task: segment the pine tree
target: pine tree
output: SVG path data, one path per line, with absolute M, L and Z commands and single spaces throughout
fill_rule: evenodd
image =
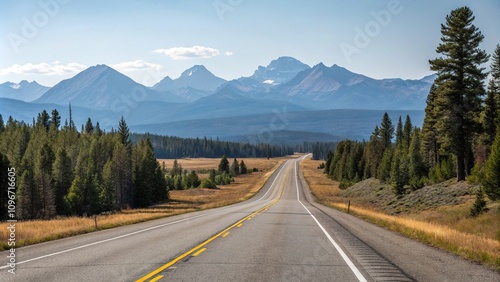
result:
M 62 215 L 68 215 L 70 212 L 69 207 L 65 204 L 67 203 L 64 198 L 67 194 L 71 185 L 73 180 L 73 176 L 72 163 L 64 148 L 61 148 L 57 151 L 54 163 L 52 169 L 52 175 L 54 182 L 55 200 L 56 210 L 57 214 Z
M 131 144 L 129 129 L 126 123 L 124 118 L 122 116 L 119 122 L 118 133 L 120 137 L 120 142 L 125 145 L 127 146 L 127 148 L 131 149 Z
M 225 172 L 229 174 L 230 172 L 230 167 L 229 162 L 225 154 L 224 153 L 223 157 L 222 157 L 218 167 L 218 172 L 221 173 Z
M 85 205 L 84 204 L 84 199 L 83 201 L 84 195 L 85 185 L 81 179 L 80 176 L 77 175 L 73 180 L 72 184 L 69 190 L 67 195 L 65 196 L 65 200 L 73 213 L 75 214 L 82 215 L 84 212 Z
M 439 91 L 435 101 L 436 113 L 440 121 L 437 125 L 449 141 L 450 148 L 457 158 L 457 177 L 459 181 L 464 180 L 471 168 L 472 154 L 471 144 L 473 135 L 478 131 L 476 121 L 481 109 L 481 97 L 484 93 L 482 82 L 486 76 L 481 64 L 487 62 L 488 56 L 485 51 L 478 48 L 484 37 L 481 33 L 472 23 L 475 18 L 471 10 L 467 6 L 453 10 L 446 18 L 446 24 L 441 26 L 442 40 L 436 51 L 444 56 L 429 61 L 432 70 L 438 72 L 438 76 L 435 82 Z
M 240 174 L 247 174 L 247 167 L 243 160 L 242 159 L 239 166 L 240 168 Z
M 433 167 L 435 165 L 439 163 L 439 155 L 438 134 L 436 126 L 437 120 L 438 119 L 436 111 L 436 99 L 437 93 L 435 84 L 432 84 L 428 95 L 426 104 L 424 121 L 422 131 L 422 146 L 423 156 L 425 161 L 429 167 Z
M 91 118 L 89 117 L 85 125 L 85 131 L 84 129 L 85 134 L 89 134 L 89 135 L 93 133 L 94 129 L 94 127 L 92 123 Z
M 410 116 L 408 115 L 407 114 L 405 121 L 403 132 L 403 148 L 407 151 L 409 149 L 412 137 L 413 127 Z
M 476 194 L 476 199 L 470 211 L 470 215 L 473 217 L 476 217 L 483 213 L 488 211 L 489 210 L 487 207 L 485 199 L 484 201 L 484 196 L 482 191 L 483 190 L 479 189 Z
M 423 178 L 426 174 L 426 169 L 421 153 L 420 129 L 416 128 L 412 134 L 408 155 L 409 159 L 409 178 L 410 187 L 414 190 L 419 189 L 424 186 Z
M 99 190 L 99 200 L 101 204 L 103 211 L 111 211 L 115 210 L 115 201 L 116 197 L 115 193 L 116 185 L 115 181 L 116 179 L 115 170 L 113 169 L 114 165 L 111 159 L 104 166 L 102 174 L 102 178 L 103 180 L 101 186 Z
M 38 114 L 36 124 L 45 127 L 47 131 L 50 127 L 50 117 L 47 111 L 45 110 L 42 111 L 42 112 Z
M 35 164 L 34 178 L 37 186 L 38 192 L 39 197 L 40 195 L 40 206 L 37 212 L 40 218 L 48 219 L 52 217 L 56 214 L 55 197 L 55 193 L 53 184 L 52 171 L 52 167 L 55 157 L 53 152 L 48 144 L 43 144 L 38 152 L 37 156 L 37 160 Z
M 386 149 L 380 164 L 378 168 L 378 179 L 379 179 L 383 182 L 384 182 L 390 179 L 391 173 L 391 167 L 393 154 L 393 150 L 389 149 Z
M 400 148 L 399 149 L 403 148 L 403 144 L 404 134 L 403 129 L 402 120 L 401 116 L 399 116 L 398 123 L 396 129 L 396 148 Z
M 235 176 L 240 174 L 240 169 L 238 161 L 235 157 L 231 165 L 230 169 L 231 175 Z
M 51 126 L 52 127 L 56 129 L 60 129 L 59 128 L 61 124 L 61 117 L 58 112 L 57 109 L 53 109 L 51 113 L 51 118 L 50 122 Z
M 118 142 L 114 146 L 112 156 L 113 170 L 115 189 L 115 207 L 119 209 L 128 207 L 132 206 L 132 202 L 130 201 L 132 193 L 132 171 L 131 158 L 128 152 L 126 145 Z
M 497 133 L 495 139 L 491 148 L 491 152 L 486 162 L 485 167 L 485 176 L 482 182 L 483 182 L 484 190 L 490 199 L 494 201 L 500 199 L 500 127 L 497 129 Z
M 397 195 L 401 195 L 405 193 L 406 186 L 409 182 L 409 162 L 408 157 L 405 153 L 400 150 L 396 149 L 392 159 L 391 170 L 391 181 L 393 188 L 394 193 Z
M 25 219 L 35 219 L 36 215 L 34 204 L 37 198 L 37 193 L 32 170 L 30 169 L 25 169 L 19 179 L 18 187 L 17 191 L 18 205 L 19 212 L 18 213 L 20 218 Z
M 384 150 L 390 147 L 394 133 L 394 128 L 392 124 L 392 122 L 387 112 L 385 112 L 383 117 L 380 129 L 380 136 L 382 145 L 382 149 Z
M 183 170 L 182 167 L 182 166 L 175 158 L 172 169 L 170 172 L 170 175 L 173 177 L 177 175 L 181 175 Z

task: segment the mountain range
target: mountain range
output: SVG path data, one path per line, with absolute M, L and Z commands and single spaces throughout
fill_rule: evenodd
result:
M 430 76 L 417 80 L 389 79 L 375 79 L 355 73 L 336 65 L 328 67 L 321 63 L 311 67 L 291 57 L 280 57 L 266 66 L 259 66 L 252 76 L 227 81 L 214 75 L 203 66 L 197 65 L 186 70 L 176 79 L 166 77 L 151 87 L 144 86 L 106 65 L 97 65 L 89 68 L 68 79 L 62 81 L 51 88 L 41 86 L 35 82 L 30 83 L 23 81 L 18 84 L 7 82 L 0 85 L 0 114 L 7 115 L 30 122 L 42 108 L 46 107 L 50 110 L 55 107 L 65 110 L 69 103 L 88 116 L 100 122 L 101 127 L 111 129 L 122 115 L 134 129 L 140 132 L 142 127 L 153 133 L 169 134 L 196 135 L 198 130 L 203 131 L 204 136 L 224 136 L 228 137 L 246 136 L 248 132 L 255 133 L 260 126 L 262 130 L 262 118 L 272 125 L 267 127 L 273 130 L 283 130 L 273 125 L 283 112 L 292 113 L 306 113 L 305 122 L 298 121 L 293 123 L 297 128 L 285 129 L 306 132 L 323 132 L 337 136 L 341 135 L 332 131 L 325 119 L 338 116 L 320 114 L 325 110 L 339 110 L 338 113 L 346 113 L 344 109 L 364 110 L 366 115 L 371 116 L 373 111 L 402 110 L 414 113 L 423 112 L 427 95 L 435 76 Z M 225 120 L 244 120 L 241 128 L 215 126 Z M 351 136 L 358 138 L 366 138 L 369 133 L 355 134 L 346 132 Z M 203 130 L 193 126 L 193 122 L 204 125 Z M 85 119 L 80 122 L 78 113 L 75 117 L 75 124 L 83 123 Z M 186 125 L 186 130 L 182 131 L 176 130 L 182 124 Z M 373 128 L 375 124 L 368 126 Z
M 30 102 L 39 98 L 50 89 L 50 87 L 42 86 L 35 81 L 31 82 L 24 80 L 19 83 L 7 82 L 0 84 L 0 98 L 6 98 L 15 99 L 27 102 Z

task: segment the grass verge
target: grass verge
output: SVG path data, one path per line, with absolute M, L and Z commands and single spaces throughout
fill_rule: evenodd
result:
M 15 247 L 20 247 L 72 236 L 83 234 L 99 230 L 107 229 L 161 218 L 191 212 L 225 206 L 247 200 L 257 193 L 264 185 L 267 180 L 286 158 L 258 159 L 251 159 L 243 159 L 249 168 L 257 167 L 260 171 L 235 177 L 235 181 L 229 185 L 221 186 L 217 189 L 206 189 L 202 188 L 177 191 L 170 191 L 170 200 L 164 203 L 157 204 L 148 208 L 124 210 L 117 213 L 92 217 L 65 217 L 49 220 L 18 221 L 16 224 Z M 185 169 L 195 169 L 200 167 L 209 168 L 217 168 L 220 159 L 188 159 L 179 161 Z M 8 240 L 10 233 L 7 228 L 11 223 L 1 222 L 0 227 L 0 251 L 9 249 Z M 160 160 L 165 162 L 167 166 L 172 160 Z
M 497 203 L 491 205 L 489 212 L 476 218 L 467 217 L 467 211 L 472 205 L 472 200 L 460 205 L 439 207 L 413 213 L 401 214 L 397 216 L 387 214 L 377 209 L 369 203 L 364 204 L 351 204 L 358 202 L 355 196 L 351 195 L 350 213 L 372 223 L 400 233 L 407 237 L 456 254 L 473 261 L 487 265 L 500 271 L 500 239 L 499 234 L 500 214 Z M 347 198 L 342 197 L 342 190 L 338 188 L 338 183 L 327 178 L 318 167 L 321 162 L 308 159 L 301 163 L 302 170 L 314 197 L 321 204 L 335 208 L 342 211 L 347 211 Z

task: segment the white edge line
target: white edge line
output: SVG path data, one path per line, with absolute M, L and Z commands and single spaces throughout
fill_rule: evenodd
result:
M 272 186 L 273 188 L 275 182 L 278 178 L 279 175 L 282 171 L 286 163 L 285 161 L 281 167 L 278 173 L 273 181 L 270 186 L 270 187 L 262 197 L 257 200 L 258 201 L 262 200 L 272 189 Z
M 297 162 L 296 161 L 294 166 L 295 174 L 295 181 L 297 193 L 297 200 L 314 220 L 338 252 L 347 264 L 358 279 L 361 282 L 367 282 L 366 278 L 365 278 L 354 264 L 340 247 L 336 242 L 319 222 L 316 218 L 306 207 L 300 200 L 300 196 L 298 186 Z
M 23 261 L 17 262 L 16 265 L 22 264 L 34 261 L 53 256 L 65 253 L 84 248 L 111 241 L 123 238 L 148 231 L 167 226 L 194 219 L 201 217 L 210 215 L 214 213 L 220 212 L 222 210 L 228 209 L 234 207 L 224 207 L 224 208 L 211 212 L 204 214 L 191 217 L 180 220 L 175 221 L 164 224 L 154 226 L 149 228 L 143 229 L 133 232 L 110 238 L 103 240 L 91 243 L 68 249 L 53 253 L 37 257 Z M 283 165 L 268 190 L 261 198 L 256 201 L 262 200 L 272 189 L 276 180 L 281 172 L 284 166 Z M 0 269 L 5 269 L 11 266 L 5 265 L 7 266 L 1 266 Z

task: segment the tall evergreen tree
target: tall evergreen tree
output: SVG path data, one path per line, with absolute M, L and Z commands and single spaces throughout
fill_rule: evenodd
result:
M 18 202 L 18 214 L 20 218 L 25 219 L 34 219 L 36 216 L 34 202 L 37 201 L 37 192 L 35 188 L 35 184 L 32 169 L 25 169 L 22 173 L 21 177 L 19 179 L 17 194 Z
M 394 127 L 390 118 L 387 112 L 384 114 L 380 128 L 380 136 L 382 145 L 382 149 L 384 150 L 390 147 L 394 133 Z
M 412 134 L 408 155 L 409 159 L 409 180 L 411 188 L 414 190 L 421 188 L 424 185 L 423 178 L 427 173 L 425 164 L 421 154 L 421 149 L 420 130 L 416 127 Z
M 53 152 L 48 144 L 43 144 L 39 151 L 38 151 L 34 174 L 35 182 L 37 186 L 39 198 L 39 210 L 37 211 L 39 218 L 49 219 L 56 214 L 55 198 L 55 194 L 52 175 L 52 168 L 53 162 L 55 158 Z
M 115 184 L 115 207 L 119 209 L 128 207 L 132 206 L 132 202 L 130 201 L 132 192 L 132 173 L 131 158 L 125 145 L 117 141 L 114 146 L 112 156 L 113 171 L 112 174 L 115 178 L 113 183 Z
M 240 167 L 237 159 L 235 157 L 232 163 L 230 168 L 231 174 L 231 175 L 235 176 L 240 174 Z
M 121 143 L 129 147 L 131 146 L 130 134 L 129 129 L 126 123 L 124 118 L 122 116 L 119 122 L 118 133 L 119 134 Z
M 391 172 L 391 181 L 393 188 L 394 193 L 397 195 L 401 195 L 405 193 L 406 186 L 409 182 L 409 160 L 407 155 L 401 150 L 396 149 L 392 159 Z
M 45 110 L 42 111 L 42 112 L 38 114 L 36 124 L 45 127 L 47 131 L 50 127 L 50 117 L 47 111 Z
M 230 172 L 230 167 L 229 162 L 225 154 L 224 153 L 223 157 L 222 157 L 218 167 L 218 172 L 221 173 L 226 172 L 228 175 Z
M 403 148 L 407 151 L 409 149 L 412 137 L 413 126 L 409 115 L 407 115 L 405 121 L 403 132 Z
M 52 127 L 56 129 L 60 129 L 59 128 L 61 124 L 61 117 L 57 109 L 53 109 L 51 113 L 51 118 L 50 122 L 51 126 Z
M 244 161 L 242 159 L 239 166 L 240 168 L 240 174 L 247 174 L 247 167 Z
M 429 61 L 432 70 L 439 72 L 436 81 L 439 90 L 436 99 L 437 113 L 440 121 L 439 125 L 442 129 L 446 138 L 450 140 L 450 146 L 457 159 L 457 180 L 464 180 L 470 169 L 472 154 L 471 144 L 473 135 L 477 132 L 477 119 L 481 109 L 481 96 L 485 94 L 482 82 L 486 76 L 481 64 L 487 62 L 489 56 L 478 47 L 484 37 L 481 33 L 472 23 L 475 18 L 472 12 L 467 6 L 453 10 L 446 18 L 446 23 L 441 25 L 442 41 L 435 51 L 444 56 Z
M 85 130 L 83 131 L 87 134 L 92 134 L 94 130 L 94 127 L 92 123 L 91 118 L 89 117 L 85 125 Z
M 55 201 L 56 209 L 57 214 L 62 215 L 68 215 L 70 212 L 70 210 L 65 199 L 73 180 L 72 162 L 64 148 L 61 148 L 57 151 L 54 163 L 52 169 L 52 175 L 54 182 Z
M 429 167 L 432 167 L 439 163 L 439 154 L 438 133 L 439 135 L 438 129 L 436 125 L 438 120 L 438 116 L 436 102 L 437 93 L 436 84 L 432 84 L 427 98 L 426 104 L 424 121 L 422 131 L 422 146 L 423 156 L 425 161 Z
M 103 211 L 111 211 L 115 210 L 115 206 L 116 194 L 115 196 L 116 189 L 116 178 L 113 161 L 109 160 L 104 166 L 102 174 L 102 178 L 103 180 L 99 189 L 99 200 L 101 204 Z
M 396 129 L 396 144 L 395 142 L 396 148 L 402 148 L 403 146 L 403 142 L 404 136 L 402 120 L 401 116 L 399 116 L 398 123 Z

